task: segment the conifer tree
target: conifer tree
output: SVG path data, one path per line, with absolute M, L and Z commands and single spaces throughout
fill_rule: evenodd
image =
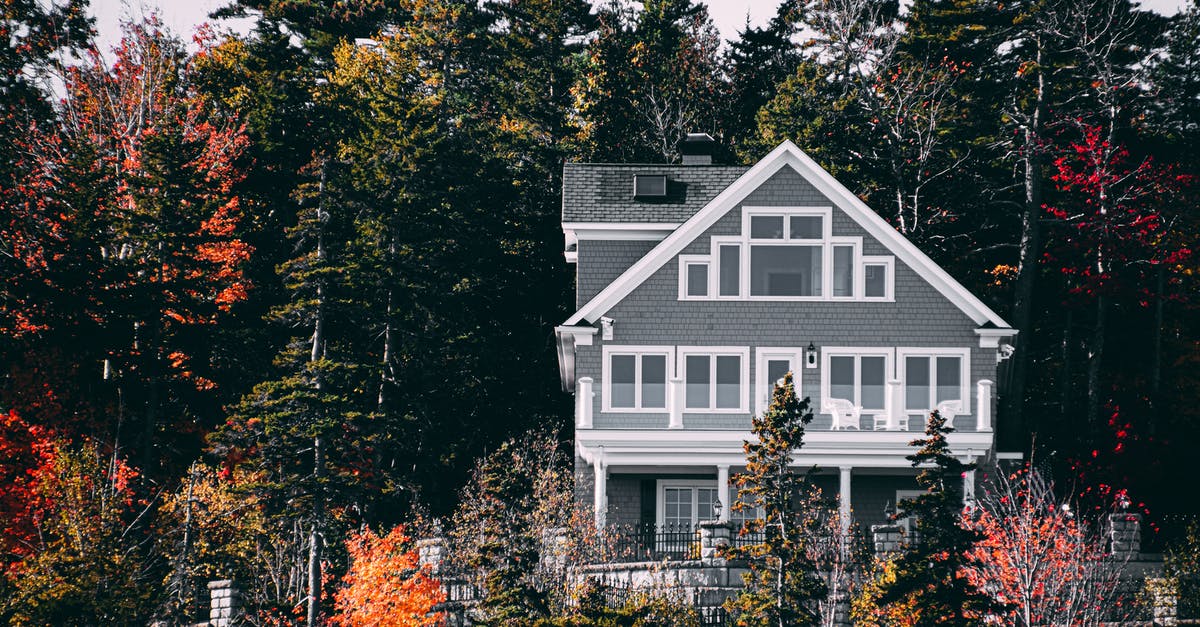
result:
M 734 478 L 739 494 L 734 510 L 760 508 L 763 518 L 747 521 L 744 533 L 762 533 L 762 541 L 738 549 L 750 562 L 750 571 L 744 575 L 745 589 L 727 603 L 740 627 L 810 625 L 818 624 L 819 615 L 816 603 L 826 595 L 826 587 L 809 555 L 809 541 L 817 524 L 817 517 L 804 507 L 810 488 L 807 472 L 796 472 L 792 467 L 795 454 L 803 445 L 805 428 L 813 418 L 808 399 L 797 400 L 792 375 L 788 373 L 774 391 L 770 406 L 762 416 L 753 418 L 752 433 L 759 439 L 743 443 L 747 457 L 746 472 Z
M 972 583 L 964 571 L 969 552 L 982 536 L 979 532 L 965 527 L 962 520 L 964 487 L 963 482 L 964 473 L 974 469 L 976 465 L 962 462 L 951 453 L 945 436 L 953 431 L 937 411 L 930 413 L 924 438 L 911 442 L 919 450 L 906 458 L 916 467 L 923 469 L 916 479 L 926 493 L 905 502 L 903 516 L 916 518 L 915 539 L 895 562 L 894 578 L 882 586 L 880 601 L 883 605 L 900 604 L 913 609 L 914 626 L 933 625 L 978 625 L 985 614 L 995 608 L 995 602 Z

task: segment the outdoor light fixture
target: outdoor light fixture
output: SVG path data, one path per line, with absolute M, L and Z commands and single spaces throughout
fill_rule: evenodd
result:
M 805 350 L 805 367 L 811 369 L 816 369 L 818 364 L 817 357 L 817 347 L 811 342 Z
M 602 332 L 602 340 L 607 341 L 611 341 L 613 338 L 613 329 L 614 319 L 606 317 L 601 317 L 600 320 Z
M 893 508 L 890 499 L 885 504 L 883 512 L 885 517 L 885 520 L 889 521 L 893 520 L 895 516 L 895 512 Z
M 722 507 L 722 503 L 719 498 L 715 498 L 712 504 L 712 508 L 714 516 L 714 520 L 719 520 L 721 515 Z

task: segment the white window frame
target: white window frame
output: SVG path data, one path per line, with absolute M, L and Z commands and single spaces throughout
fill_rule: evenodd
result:
M 679 295 L 678 300 L 682 301 L 687 300 L 712 300 L 714 293 L 714 275 L 712 259 L 710 255 L 679 255 Z M 706 294 L 701 296 L 688 295 L 688 267 L 692 265 L 702 265 L 707 267 L 707 279 Z
M 608 345 L 602 347 L 602 411 L 614 413 L 648 413 L 667 414 L 670 410 L 670 382 L 674 375 L 675 360 L 674 347 L 669 346 Z M 642 383 L 641 377 L 642 359 L 644 355 L 666 356 L 666 400 L 664 408 L 644 408 L 641 403 Z M 611 358 L 615 355 L 635 355 L 634 407 L 611 407 Z
M 831 413 L 828 404 L 831 394 L 831 358 L 836 357 L 855 357 L 855 398 L 847 399 L 857 406 L 861 407 L 861 389 L 862 385 L 861 370 L 861 357 L 885 357 L 885 402 L 886 406 L 886 382 L 894 377 L 895 369 L 895 349 L 891 347 L 821 347 L 821 413 L 826 414 Z M 881 411 L 885 408 L 868 408 L 863 410 L 874 412 Z
M 656 484 L 656 524 L 661 528 L 665 524 L 665 496 L 667 488 L 686 488 L 692 490 L 692 523 L 693 527 L 702 522 L 698 518 L 698 504 L 697 489 L 715 489 L 718 499 L 720 494 L 719 486 L 716 479 L 657 479 Z
M 765 413 L 770 404 L 774 381 L 769 381 L 765 379 L 767 371 L 767 361 L 785 358 L 791 360 L 794 386 L 798 398 L 803 398 L 801 378 L 802 379 L 804 348 L 800 347 L 756 347 L 755 352 L 755 375 L 754 390 L 756 415 L 761 416 Z
M 746 291 L 746 285 L 744 280 L 748 259 L 747 247 L 739 236 L 713 236 L 710 241 L 710 255 L 711 259 L 710 272 L 710 299 L 717 300 L 742 300 Z M 738 291 L 737 295 L 720 295 L 721 258 L 720 251 L 722 245 L 738 247 L 739 272 Z
M 902 500 L 910 500 L 928 493 L 926 490 L 902 489 L 896 491 L 896 498 L 894 502 L 894 510 L 897 514 L 896 524 L 904 529 L 906 535 L 911 535 L 915 528 L 916 516 L 906 516 L 900 517 L 899 513 L 903 511 L 900 505 Z
M 748 400 L 749 392 L 749 347 L 723 346 L 678 346 L 676 350 L 676 365 L 675 372 L 684 379 L 684 398 L 678 399 L 684 413 L 725 414 L 749 414 Z M 709 405 L 705 408 L 687 408 L 686 403 L 686 357 L 690 355 L 704 355 L 712 357 L 710 361 L 710 384 Z M 740 383 L 739 406 L 735 408 L 716 408 L 716 356 L 740 356 Z
M 902 383 L 901 405 L 900 412 L 906 414 L 923 413 L 927 415 L 937 406 L 935 401 L 937 385 L 935 357 L 960 357 L 960 395 L 962 408 L 958 416 L 972 415 L 970 392 L 971 377 L 970 348 L 897 347 L 896 352 L 896 371 L 899 379 Z M 905 362 L 908 357 L 930 357 L 930 395 L 931 407 L 920 409 L 908 409 L 908 381 Z
M 832 237 L 832 207 L 744 207 L 742 213 L 741 238 L 742 244 L 741 291 L 745 300 L 756 301 L 827 301 L 831 282 L 831 251 L 829 244 Z M 751 270 L 750 265 L 751 247 L 756 245 L 765 246 L 821 246 L 822 276 L 821 296 L 775 296 L 763 295 L 755 296 L 750 293 Z M 756 239 L 751 237 L 750 230 L 751 218 L 757 216 L 782 216 L 784 230 L 782 239 Z M 822 239 L 790 239 L 791 216 L 816 216 L 822 218 Z
M 865 275 L 861 260 L 863 243 L 861 237 L 831 237 L 826 245 L 825 252 L 829 264 L 827 273 L 823 271 L 824 276 L 826 300 L 835 301 L 857 301 L 862 300 L 865 293 L 865 286 L 860 279 L 860 275 Z M 852 284 L 852 290 L 850 296 L 834 296 L 833 292 L 834 262 L 833 248 L 838 247 L 848 247 L 852 248 L 850 269 Z
M 858 264 L 858 273 L 856 291 L 861 294 L 861 301 L 866 302 L 894 302 L 895 266 L 894 256 L 874 256 L 862 255 Z M 884 296 L 880 297 L 870 297 L 866 295 L 866 288 L 865 271 L 867 265 L 885 265 Z

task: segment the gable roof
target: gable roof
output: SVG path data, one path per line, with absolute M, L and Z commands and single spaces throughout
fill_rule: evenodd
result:
M 598 293 L 565 322 L 564 326 L 594 323 L 752 192 L 782 168 L 791 167 L 863 228 L 979 325 L 990 324 L 1007 329 L 1010 325 L 866 205 L 793 143 L 786 140 L 765 157 L 738 177 L 695 213 L 684 217 L 686 221 L 610 284 Z M 564 197 L 564 212 L 569 200 Z
M 691 217 L 748 170 L 749 166 L 716 166 L 688 165 L 567 163 L 564 167 L 562 219 L 563 223 L 681 223 Z M 634 199 L 633 194 L 633 178 L 635 174 L 665 174 L 668 180 L 667 197 L 660 199 Z

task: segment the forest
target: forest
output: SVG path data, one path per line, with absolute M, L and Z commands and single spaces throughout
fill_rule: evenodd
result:
M 1026 450 L 1087 506 L 1127 492 L 1155 529 L 1198 508 L 1192 446 L 1200 437 L 1200 259 L 1193 254 L 1200 223 L 1200 1 L 1167 18 L 1120 0 L 796 0 L 783 0 L 771 20 L 723 42 L 703 5 L 691 0 L 233 0 L 196 33 L 169 33 L 155 15 L 127 23 L 114 50 L 98 50 L 85 0 L 4 0 L 0 42 L 0 522 L 0 619 L 16 624 L 122 624 L 175 619 L 196 581 L 234 575 L 253 584 L 266 623 L 315 622 L 372 534 L 405 522 L 413 532 L 457 518 L 480 492 L 481 469 L 535 430 L 559 446 L 526 449 L 553 482 L 570 481 L 571 397 L 559 390 L 552 328 L 571 314 L 574 270 L 562 257 L 561 176 L 564 162 L 676 162 L 676 142 L 687 132 L 707 132 L 719 141 L 718 164 L 752 163 L 788 138 L 1021 331 L 1001 382 L 1002 450 Z M 222 32 L 218 17 L 252 17 L 246 34 Z

